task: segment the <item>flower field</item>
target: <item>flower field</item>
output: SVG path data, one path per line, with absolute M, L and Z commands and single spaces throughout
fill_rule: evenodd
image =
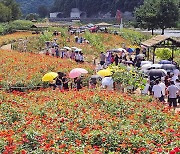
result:
M 26 52 L 10 51 L 0 50 L 0 66 L 1 64 L 0 71 L 0 86 L 7 89 L 14 86 L 22 86 L 29 87 L 29 89 L 33 88 L 34 86 L 38 86 L 42 85 L 42 76 L 48 72 L 53 71 L 57 72 L 60 71 L 68 73 L 71 69 L 78 67 L 82 67 L 88 70 L 90 74 L 91 74 L 93 70 L 93 66 L 89 64 L 78 64 L 75 62 L 70 60 L 57 58 L 38 54 L 28 53 L 30 52 L 24 53 Z
M 34 35 L 30 32 L 16 32 L 14 33 L 0 36 L 0 46 L 5 45 L 9 43 L 13 42 L 19 39 L 26 38 Z
M 41 88 L 37 90 L 30 90 L 25 92 L 13 91 L 9 93 L 0 89 L 0 153 L 4 154 L 21 153 L 19 154 L 34 153 L 59 153 L 70 154 L 74 153 L 79 154 L 87 153 L 102 154 L 130 153 L 164 154 L 168 153 L 173 154 L 180 152 L 180 120 L 179 113 L 174 113 L 162 104 L 155 101 L 150 96 L 144 96 L 130 95 L 116 91 L 108 91 L 96 89 L 92 90 L 84 88 L 80 91 L 71 90 L 65 91 L 53 90 L 49 88 L 45 89 Z M 87 69 L 89 75 L 93 74 L 94 66 L 88 63 L 79 64 L 68 59 L 63 59 L 27 52 L 0 50 L 0 88 L 10 89 L 14 86 L 28 87 L 28 89 L 35 89 L 32 87 L 44 85 L 41 79 L 44 74 L 51 71 L 57 72 L 59 71 L 68 73 L 72 68 L 79 67 Z M 90 40 L 92 44 L 87 44 L 77 45 L 81 48 L 89 55 L 97 54 L 101 49 L 101 44 L 95 43 L 99 40 L 104 42 L 103 48 L 118 47 L 124 40 L 117 36 L 110 35 L 110 37 L 106 34 L 93 34 Z M 135 75 L 139 80 L 143 80 L 133 71 L 128 74 L 120 66 L 119 71 L 115 71 L 115 80 L 133 85 L 137 85 L 137 82 L 131 79 Z M 5 40 L 12 41 L 12 38 L 17 39 L 31 36 L 31 34 L 23 33 L 10 34 L 15 37 L 2 36 L 1 43 Z M 71 41 L 69 46 L 76 46 Z M 125 76 L 127 81 L 123 80 Z
M 80 91 L 59 92 L 59 90 L 45 89 L 47 90 L 31 91 L 24 93 L 18 92 L 8 93 L 1 91 L 0 96 L 0 153 L 68 153 L 169 153 L 175 153 L 178 151 L 180 134 L 179 133 L 180 119 L 178 114 L 175 115 L 162 105 L 155 102 L 149 98 L 144 97 L 130 96 L 116 92 L 100 91 L 91 91 L 87 89 Z

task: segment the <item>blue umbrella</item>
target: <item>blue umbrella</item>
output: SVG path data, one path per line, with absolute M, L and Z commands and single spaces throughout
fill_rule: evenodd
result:
M 168 60 L 162 60 L 158 63 L 161 64 L 172 64 L 172 62 Z
M 131 53 L 135 51 L 134 50 L 133 48 L 129 48 L 128 47 L 127 52 Z

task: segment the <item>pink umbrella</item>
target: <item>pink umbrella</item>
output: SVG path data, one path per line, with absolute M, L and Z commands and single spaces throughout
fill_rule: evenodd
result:
M 75 78 L 78 77 L 82 74 L 87 74 L 88 72 L 88 71 L 82 68 L 76 68 L 72 70 L 71 70 L 69 74 L 70 79 L 71 78 Z

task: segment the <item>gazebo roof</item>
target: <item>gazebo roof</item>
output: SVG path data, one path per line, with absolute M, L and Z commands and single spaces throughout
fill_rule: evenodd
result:
M 148 47 L 156 47 L 160 45 L 161 46 L 163 46 L 163 44 L 160 44 L 163 42 L 167 40 L 172 42 L 172 46 L 173 45 L 177 47 L 180 47 L 180 40 L 178 40 L 162 35 L 158 35 L 154 37 L 141 43 L 143 46 Z M 165 44 L 164 47 L 166 46 Z

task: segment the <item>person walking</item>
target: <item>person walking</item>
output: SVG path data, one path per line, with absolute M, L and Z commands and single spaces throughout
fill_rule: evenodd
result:
M 60 56 L 58 47 L 57 46 L 55 50 L 56 56 L 58 59 Z
M 69 90 L 69 86 L 68 83 L 69 81 L 66 74 L 64 74 L 63 78 L 62 76 L 63 89 L 65 90 Z
M 173 106 L 174 110 L 176 109 L 177 105 L 177 94 L 178 94 L 180 89 L 177 89 L 179 88 L 175 85 L 174 81 L 171 81 L 170 83 L 170 87 L 169 85 L 167 89 L 168 95 L 168 99 L 169 107 Z
M 58 72 L 58 75 L 56 79 L 55 78 L 55 83 L 56 87 L 57 87 L 61 90 L 62 90 L 62 86 L 63 82 L 62 83 L 62 78 L 64 75 L 64 73 L 60 72 Z
M 105 54 L 102 52 L 101 51 L 100 58 L 100 64 L 103 65 L 104 65 L 105 61 Z
M 162 89 L 160 85 L 159 84 L 159 80 L 154 81 L 157 83 L 153 86 L 152 90 L 154 98 L 159 99 L 157 100 L 161 101 L 162 93 Z
M 166 86 L 163 79 L 162 78 L 160 83 L 159 84 L 160 88 L 161 86 L 162 91 L 162 95 L 160 99 L 160 101 L 165 102 L 165 98 L 164 100 L 165 96 Z
M 114 59 L 116 67 L 118 65 L 119 61 L 119 56 L 116 54 Z

